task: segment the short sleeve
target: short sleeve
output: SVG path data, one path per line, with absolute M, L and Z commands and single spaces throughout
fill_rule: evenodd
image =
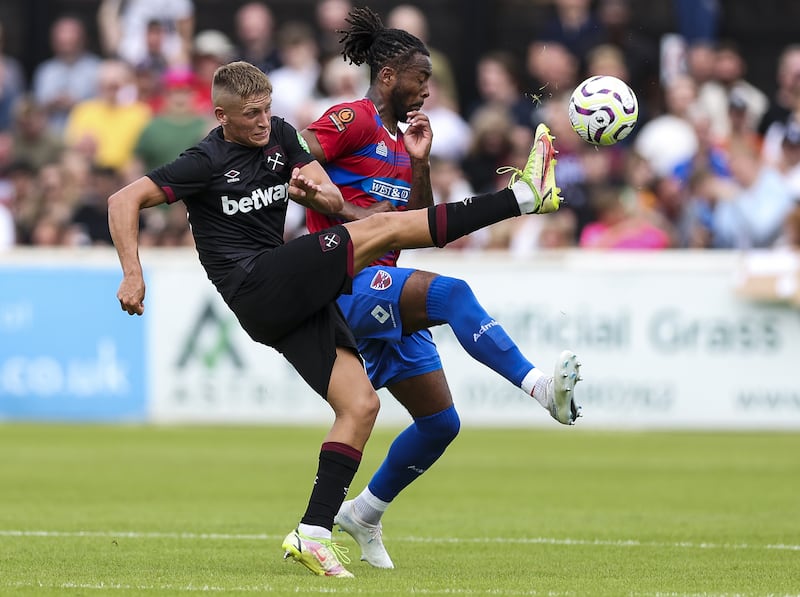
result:
M 195 147 L 186 151 L 173 161 L 163 166 L 154 169 L 146 175 L 167 194 L 168 204 L 180 200 L 185 200 L 206 189 L 213 173 L 212 161 L 206 153 Z

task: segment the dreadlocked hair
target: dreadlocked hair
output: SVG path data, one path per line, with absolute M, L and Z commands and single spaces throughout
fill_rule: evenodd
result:
M 346 21 L 351 26 L 346 30 L 338 30 L 342 35 L 339 41 L 343 44 L 342 54 L 345 59 L 356 65 L 367 64 L 370 69 L 370 77 L 373 81 L 383 66 L 402 67 L 413 54 L 420 53 L 429 56 L 429 51 L 423 42 L 415 36 L 403 30 L 386 28 L 377 14 L 368 7 L 351 9 Z

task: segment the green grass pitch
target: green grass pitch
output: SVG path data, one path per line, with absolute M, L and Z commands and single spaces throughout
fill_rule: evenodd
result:
M 285 427 L 190 427 L 84 426 L 2 424 L 0 428 L 0 595 L 251 595 L 255 594 L 422 595 L 729 597 L 800 595 L 800 433 L 613 432 L 568 428 L 487 430 L 465 427 L 444 458 L 398 499 L 384 518 L 384 537 L 397 569 L 378 571 L 359 561 L 357 547 L 347 535 L 335 534 L 351 550 L 353 579 L 316 578 L 298 564 L 283 561 L 280 544 L 305 507 L 325 429 Z M 359 493 L 394 435 L 394 429 L 377 428 L 350 493 Z

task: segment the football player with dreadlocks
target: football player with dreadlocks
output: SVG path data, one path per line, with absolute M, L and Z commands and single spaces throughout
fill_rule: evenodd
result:
M 362 551 L 362 559 L 379 568 L 394 568 L 381 537 L 381 517 L 399 493 L 433 465 L 460 431 L 460 420 L 429 327 L 448 324 L 467 353 L 537 400 L 559 423 L 572 425 L 581 412 L 573 397 L 575 383 L 580 379 L 578 358 L 570 351 L 560 353 L 553 376 L 543 373 L 527 359 L 499 323 L 484 310 L 466 281 L 430 272 L 397 267 L 399 251 L 389 251 L 355 276 L 352 293 L 337 299 L 356 338 L 374 388 L 386 387 L 411 415 L 413 422 L 394 440 L 385 459 L 364 490 L 354 499 L 344 502 L 334 521 L 357 541 Z M 339 187 L 345 201 L 342 209 L 333 215 L 307 210 L 307 225 L 311 233 L 381 212 L 423 209 L 433 207 L 429 160 L 432 134 L 427 116 L 422 111 L 432 67 L 428 49 L 419 39 L 405 31 L 385 28 L 377 14 L 368 8 L 354 8 L 348 17 L 349 29 L 342 31 L 343 57 L 358 65 L 366 63 L 370 69 L 370 86 L 364 99 L 334 105 L 302 132 L 313 156 L 323 165 L 333 183 Z M 552 177 L 555 161 L 552 139 L 546 126 L 540 124 L 526 169 L 543 153 Z M 544 196 L 536 214 L 556 211 L 560 204 L 557 187 L 552 186 L 552 195 Z M 513 172 L 509 189 L 526 171 L 509 168 Z

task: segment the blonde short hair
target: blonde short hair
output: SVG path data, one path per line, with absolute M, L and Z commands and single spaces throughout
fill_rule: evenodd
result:
M 212 85 L 212 100 L 215 105 L 220 105 L 222 96 L 225 95 L 234 96 L 245 99 L 255 96 L 272 93 L 272 85 L 268 76 L 252 64 L 242 61 L 236 61 L 220 66 L 214 73 Z

